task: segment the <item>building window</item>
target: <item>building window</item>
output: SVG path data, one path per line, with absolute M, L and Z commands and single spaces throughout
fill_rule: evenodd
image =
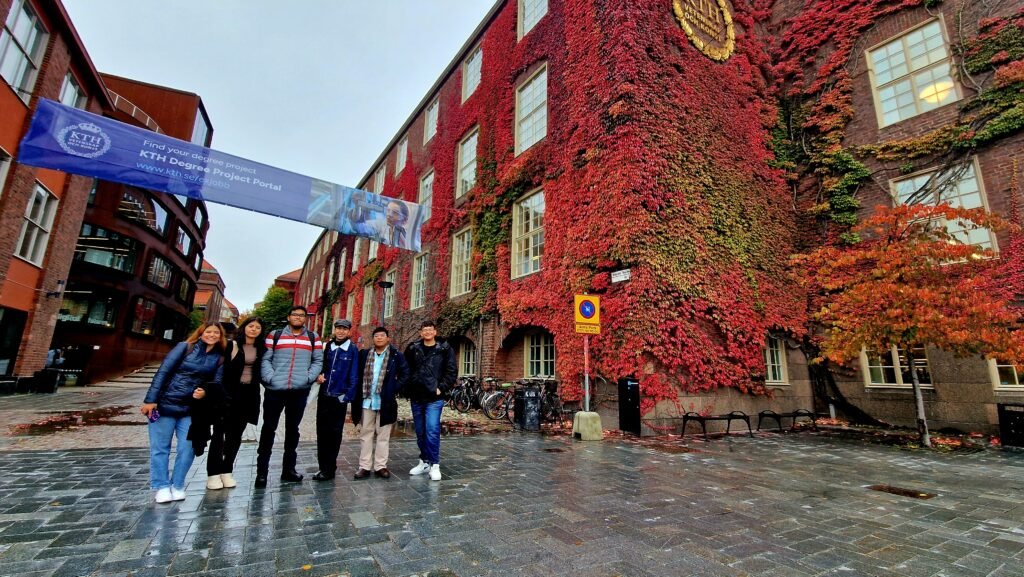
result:
M 927 24 L 869 51 L 868 60 L 879 125 L 883 127 L 956 101 L 960 98 L 950 72 L 951 65 L 947 45 L 940 20 L 933 20 Z
M 347 260 L 347 248 L 341 251 L 338 263 L 338 284 L 342 283 L 344 280 L 344 272 Z
M 410 309 L 416 309 L 424 306 L 426 302 L 426 285 L 428 257 L 429 253 L 424 253 L 415 257 L 413 264 L 411 290 Z
M 405 166 L 408 153 L 408 136 L 404 136 L 400 141 L 398 147 L 396 161 L 396 175 L 401 173 Z
M 114 328 L 116 313 L 116 307 L 112 298 L 94 296 L 91 292 L 82 294 L 70 290 L 64 293 L 63 301 L 57 317 L 57 321 L 66 322 L 83 323 L 87 325 L 109 328 Z
M 481 80 L 482 66 L 482 56 L 483 58 L 482 48 L 477 47 L 464 62 L 463 67 L 462 102 L 465 102 L 474 92 L 479 85 Z
M 0 38 L 0 76 L 18 93 L 22 100 L 27 102 L 30 98 L 45 49 L 47 35 L 39 20 L 38 16 L 26 0 L 15 0 L 10 10 Z
M 355 302 L 355 298 L 356 296 L 354 292 L 352 292 L 347 296 L 346 305 L 346 309 L 345 318 L 351 321 L 353 318 Z
M 149 282 L 164 289 L 170 289 L 173 272 L 173 267 L 166 260 L 159 256 L 154 255 L 150 263 L 146 278 Z
M 476 375 L 476 349 L 475 344 L 469 341 L 464 341 L 461 346 L 459 353 L 459 375 Z
M 369 324 L 372 322 L 373 308 L 373 285 L 371 284 L 365 286 L 363 292 L 363 298 L 362 311 L 361 324 Z
M 383 194 L 386 177 L 386 165 L 382 164 L 377 170 L 375 174 L 374 183 L 374 191 L 378 194 Z
M 373 260 L 377 258 L 379 247 L 379 242 L 373 240 L 369 241 L 368 254 L 368 262 Z
M 1022 382 L 1022 376 L 1024 376 L 1024 366 L 1010 364 L 992 359 L 988 359 L 987 362 L 991 379 L 994 387 L 996 391 L 1020 392 L 1024 392 L 1024 382 Z
M 545 65 L 523 84 L 516 92 L 515 133 L 515 153 L 518 155 L 546 136 L 547 120 L 547 69 Z
M 211 131 L 210 127 L 201 107 L 196 109 L 195 122 L 193 130 L 193 134 L 190 142 L 199 146 L 206 147 L 208 138 Z
M 74 260 L 93 264 L 133 274 L 138 252 L 138 243 L 132 238 L 86 223 L 82 227 L 75 249 Z
M 353 256 L 351 269 L 351 273 L 355 274 L 358 270 L 359 266 L 360 251 L 362 239 L 357 237 L 354 242 L 353 247 Z
M 525 36 L 548 11 L 548 4 L 547 0 L 519 0 L 518 11 L 518 20 L 519 24 L 517 28 L 519 39 Z
M 122 194 L 122 198 L 118 208 L 118 213 L 128 219 L 140 223 L 156 232 L 161 236 L 165 233 L 168 216 L 166 209 L 158 202 L 153 199 L 149 194 L 139 189 L 124 187 Z
M 421 179 L 419 187 L 418 198 L 418 202 L 421 206 L 422 221 L 425 222 L 430 218 L 432 211 L 432 203 L 434 174 L 432 170 Z
M 528 336 L 527 351 L 527 377 L 542 376 L 555 376 L 555 350 L 554 339 L 552 335 L 545 333 L 543 334 L 533 334 Z
M 887 351 L 878 352 L 870 350 L 864 350 L 861 355 L 861 362 L 865 375 L 866 386 L 873 387 L 908 388 L 912 387 L 912 376 L 909 369 L 913 367 L 918 377 L 919 383 L 925 388 L 931 388 L 931 381 L 928 360 L 924 348 L 919 348 L 912 351 L 908 358 L 905 349 L 893 347 Z
M 953 207 L 966 208 L 986 208 L 986 203 L 976 171 L 974 162 L 970 162 L 958 180 L 945 183 L 948 179 L 934 172 L 923 173 L 900 180 L 893 181 L 891 185 L 898 203 L 903 205 L 912 200 L 916 204 L 934 205 L 944 201 Z M 946 231 L 961 243 L 973 245 L 983 249 L 995 250 L 994 236 L 988 228 L 978 228 L 956 221 L 943 221 Z
M 189 303 L 189 296 L 191 292 L 191 284 L 188 279 L 183 277 L 180 282 L 178 294 L 178 300 L 184 303 Z
M 197 231 L 202 232 L 202 229 L 205 222 L 205 216 L 203 212 L 198 205 L 195 208 L 193 220 Z
M 764 353 L 766 369 L 766 382 L 774 385 L 788 384 L 788 380 L 784 341 L 782 338 L 770 334 L 766 339 Z
M 78 83 L 71 72 L 67 72 L 59 94 L 59 101 L 66 106 L 84 109 L 87 100 Z
M 177 231 L 176 250 L 186 257 L 189 254 L 192 242 L 190 235 L 180 225 Z
M 515 204 L 513 213 L 512 264 L 512 278 L 518 278 L 539 271 L 541 267 L 541 259 L 543 254 L 544 236 L 544 218 L 545 204 L 543 190 L 539 190 Z
M 41 185 L 37 184 L 26 211 L 18 243 L 17 255 L 33 264 L 41 265 L 47 248 L 49 235 L 52 227 L 58 203 L 58 199 Z
M 12 156 L 2 148 L 0 148 L 0 198 L 2 198 L 5 186 L 7 176 L 9 172 L 12 161 Z
M 425 117 L 424 136 L 424 144 L 428 143 L 433 137 L 436 134 L 438 125 L 439 101 L 435 99 L 427 108 Z
M 394 315 L 395 295 L 397 288 L 396 284 L 397 272 L 394 270 L 386 272 L 384 280 L 387 282 L 391 283 L 391 288 L 386 289 L 382 289 L 384 292 L 384 305 L 383 318 L 389 318 Z
M 202 253 L 197 251 L 194 263 L 194 268 L 196 272 L 201 274 L 202 270 L 203 257 Z
M 157 303 L 140 297 L 136 297 L 135 306 L 131 331 L 138 334 L 151 335 L 154 333 L 154 322 L 157 310 Z
M 462 197 L 475 186 L 476 179 L 477 157 L 478 140 L 479 130 L 475 129 L 459 144 L 457 164 L 458 176 L 456 191 L 456 198 Z
M 456 297 L 471 292 L 473 277 L 472 273 L 471 260 L 473 241 L 471 228 L 467 228 L 454 235 L 452 244 L 451 285 L 451 296 Z

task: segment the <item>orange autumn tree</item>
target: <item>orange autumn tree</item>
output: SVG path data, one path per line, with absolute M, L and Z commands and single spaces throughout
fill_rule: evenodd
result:
M 980 355 L 1018 364 L 1024 357 L 1024 331 L 1020 331 L 1020 310 L 1014 310 L 1004 291 L 988 290 L 992 272 L 1003 264 L 992 251 L 961 242 L 962 233 L 949 232 L 982 228 L 997 230 L 1011 225 L 982 209 L 964 209 L 941 205 L 880 206 L 852 230 L 864 240 L 852 245 L 824 246 L 811 253 L 794 257 L 801 281 L 809 289 L 812 300 L 812 317 L 822 328 L 818 335 L 821 359 L 845 365 L 857 358 L 862 350 L 888 350 L 893 346 L 907 351 L 932 346 L 961 357 Z M 912 360 L 910 369 L 917 412 L 918 429 L 924 446 L 931 446 L 917 371 Z

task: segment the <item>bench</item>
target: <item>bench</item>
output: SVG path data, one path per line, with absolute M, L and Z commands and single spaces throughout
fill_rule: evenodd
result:
M 681 434 L 681 436 L 685 436 L 686 428 L 687 423 L 692 420 L 701 424 L 704 439 L 708 440 L 706 425 L 706 421 L 727 421 L 726 435 L 730 433 L 732 420 L 740 420 L 746 423 L 749 435 L 753 437 L 750 420 L 750 417 L 745 413 L 741 411 L 733 411 L 727 414 L 719 415 L 702 415 L 693 411 L 684 413 Z
M 780 413 L 770 410 L 763 410 L 758 413 L 758 423 L 757 430 L 761 430 L 762 420 L 767 419 L 774 419 L 777 423 L 779 432 L 782 428 L 782 419 L 788 418 L 792 419 L 791 431 L 796 428 L 797 419 L 802 418 L 806 418 L 810 419 L 814 430 L 817 431 L 816 421 L 817 415 L 809 410 L 803 409 L 799 409 L 794 411 L 786 413 Z

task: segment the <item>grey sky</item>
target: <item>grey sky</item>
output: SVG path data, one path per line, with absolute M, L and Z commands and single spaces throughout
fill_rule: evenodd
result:
M 354 187 L 491 7 L 495 0 L 304 0 L 296 2 L 257 0 L 62 0 L 98 70 L 201 95 L 215 129 L 214 149 L 325 180 Z M 301 267 L 307 252 L 322 228 L 211 204 L 206 257 L 225 278 L 227 298 L 244 311 L 260 300 L 276 276 Z

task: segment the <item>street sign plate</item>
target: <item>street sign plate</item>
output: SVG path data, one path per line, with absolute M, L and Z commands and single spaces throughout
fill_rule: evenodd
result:
M 601 334 L 600 325 L 581 323 L 576 323 L 576 332 L 582 334 Z
M 611 273 L 610 278 L 611 282 L 614 283 L 630 280 L 631 276 L 631 269 L 622 269 L 624 270 L 615 271 Z

